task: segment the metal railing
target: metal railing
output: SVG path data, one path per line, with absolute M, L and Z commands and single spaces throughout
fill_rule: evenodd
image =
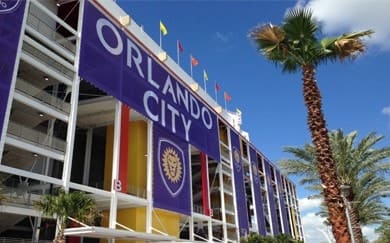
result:
M 201 205 L 195 204 L 193 206 L 193 211 L 196 213 L 203 214 L 204 212 L 203 207 Z
M 66 50 L 72 52 L 70 53 L 75 53 L 76 48 L 74 43 L 63 36 L 57 32 L 55 28 L 51 27 L 50 25 L 40 18 L 32 13 L 30 9 L 27 19 L 27 25 L 31 27 L 41 34 L 47 37 L 51 40 L 52 40 L 61 47 Z
M 16 238 L 4 237 L 0 237 L 0 243 L 51 243 L 54 241 L 50 240 L 36 240 L 21 238 Z
M 22 50 L 28 55 L 53 69 L 53 71 L 54 71 L 70 80 L 73 80 L 74 72 L 56 61 L 55 61 L 47 55 L 38 50 L 29 44 L 25 42 L 23 44 Z
M 146 189 L 137 187 L 137 186 L 132 185 L 128 184 L 127 186 L 127 190 L 128 194 L 143 198 L 146 198 Z
M 38 88 L 19 78 L 18 77 L 16 84 L 16 89 L 26 94 L 35 98 L 44 103 L 52 106 L 58 109 L 67 113 L 71 112 L 70 111 L 70 104 L 50 94 L 45 91 Z
M 60 139 L 38 131 L 13 122 L 9 122 L 8 126 L 8 130 L 7 133 L 9 134 L 23 139 L 38 145 L 42 145 L 52 149 L 57 150 L 61 152 L 65 152 L 66 146 L 66 141 Z

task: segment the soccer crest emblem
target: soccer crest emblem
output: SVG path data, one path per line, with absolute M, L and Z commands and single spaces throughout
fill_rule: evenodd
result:
M 240 171 L 241 169 L 241 164 L 240 153 L 238 149 L 234 147 L 233 150 L 233 158 L 234 166 L 237 171 Z
M 259 175 L 258 170 L 256 164 L 252 163 L 253 178 L 255 183 L 258 184 L 259 182 Z
M 158 149 L 158 162 L 160 174 L 166 188 L 172 196 L 176 196 L 182 190 L 185 180 L 186 172 L 185 163 L 185 157 L 183 152 L 181 148 L 171 141 L 166 139 L 160 139 Z

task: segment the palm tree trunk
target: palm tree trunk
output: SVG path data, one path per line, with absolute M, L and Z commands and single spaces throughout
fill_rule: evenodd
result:
M 303 83 L 303 89 L 304 99 L 308 115 L 308 124 L 311 134 L 313 143 L 316 148 L 316 156 L 318 171 L 323 187 L 324 197 L 329 213 L 329 220 L 332 226 L 332 231 L 337 243 L 346 243 L 351 242 L 348 227 L 347 219 L 336 172 L 336 167 L 332 155 L 326 124 L 322 110 L 322 98 L 314 76 L 315 72 L 313 65 L 302 65 Z

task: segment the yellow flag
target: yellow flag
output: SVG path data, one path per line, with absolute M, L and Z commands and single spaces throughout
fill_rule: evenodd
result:
M 161 32 L 164 36 L 168 34 L 168 32 L 166 27 L 160 20 L 160 30 Z
M 237 115 L 240 115 L 238 116 L 242 115 L 242 111 L 241 110 L 237 108 L 236 111 Z
M 205 70 L 203 70 L 203 77 L 205 81 L 208 81 L 208 76 Z

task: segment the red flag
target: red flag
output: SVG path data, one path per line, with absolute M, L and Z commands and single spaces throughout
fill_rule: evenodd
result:
M 184 49 L 180 41 L 178 39 L 177 43 L 177 47 L 179 52 L 181 53 L 185 50 Z
M 197 66 L 199 63 L 197 59 L 195 57 L 191 56 L 191 62 L 192 66 Z
M 218 92 L 221 88 L 219 84 L 217 83 L 215 83 L 215 90 Z
M 224 92 L 224 97 L 226 101 L 230 101 L 231 100 L 231 96 L 226 92 Z

